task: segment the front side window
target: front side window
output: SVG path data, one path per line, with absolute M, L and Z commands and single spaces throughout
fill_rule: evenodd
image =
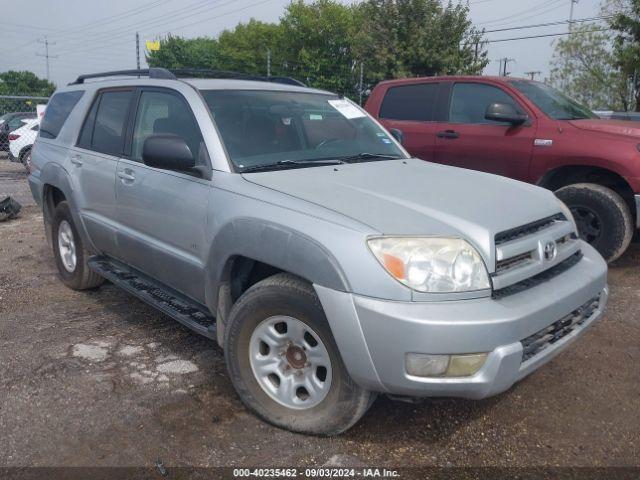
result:
M 279 91 L 204 90 L 202 94 L 212 114 L 228 154 L 236 168 L 242 170 L 279 163 L 289 163 L 298 162 L 298 165 L 313 166 L 313 162 L 348 160 L 354 157 L 361 161 L 394 158 L 404 158 L 405 154 L 393 142 L 386 131 L 380 127 L 363 111 L 345 99 L 326 94 Z
M 133 95 L 132 91 L 107 91 L 102 93 L 96 108 L 92 134 L 90 143 L 91 149 L 103 153 L 118 156 L 123 155 L 125 133 L 130 104 Z M 87 123 L 87 128 L 91 128 Z
M 472 124 L 503 124 L 503 122 L 498 122 L 486 119 L 485 116 L 487 109 L 492 103 L 499 103 L 512 105 L 519 113 L 525 113 L 509 94 L 494 86 L 480 83 L 456 83 L 453 88 L 449 114 L 449 120 L 451 123 Z
M 533 103 L 549 117 L 556 120 L 575 120 L 599 118 L 586 107 L 571 99 L 552 87 L 539 82 L 523 81 L 512 81 L 511 84 L 529 99 Z
M 132 159 L 141 160 L 144 142 L 148 136 L 156 134 L 172 134 L 181 137 L 187 144 L 194 158 L 198 160 L 200 150 L 203 144 L 203 140 L 198 126 L 189 107 L 183 99 L 177 95 L 168 92 L 154 91 L 143 91 L 140 97 L 133 135 L 132 146 Z
M 439 83 L 426 83 L 422 84 L 406 85 L 389 88 L 382 103 L 379 116 L 380 118 L 404 121 L 431 121 L 434 114 Z
M 54 95 L 48 103 L 45 110 L 45 114 L 41 122 L 41 126 L 40 137 L 52 139 L 57 137 L 69 115 L 84 93 L 83 91 L 70 91 L 68 92 L 61 92 Z

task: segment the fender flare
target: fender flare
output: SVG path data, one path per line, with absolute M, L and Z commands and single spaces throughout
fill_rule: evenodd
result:
M 340 291 L 351 291 L 346 277 L 335 257 L 319 242 L 307 235 L 283 225 L 255 218 L 237 218 L 222 227 L 214 239 L 208 256 L 206 282 L 206 302 L 215 313 L 218 305 L 220 286 L 228 284 L 235 258 L 244 257 L 270 265 L 276 268 L 301 277 L 313 284 Z

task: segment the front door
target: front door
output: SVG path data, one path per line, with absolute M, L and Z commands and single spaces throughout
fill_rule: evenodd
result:
M 477 82 L 463 82 L 453 84 L 448 111 L 447 121 L 437 123 L 435 155 L 436 162 L 505 176 L 527 182 L 535 137 L 536 126 L 534 117 L 528 112 L 507 92 L 496 86 Z M 525 124 L 517 126 L 485 119 L 485 112 L 491 103 L 504 103 L 513 105 L 519 113 L 527 113 L 530 118 Z
M 201 152 L 205 148 L 200 130 L 191 110 L 182 96 L 171 89 L 141 89 L 138 94 L 137 107 L 133 122 L 130 144 L 127 148 L 129 155 L 118 162 L 116 186 L 119 250 L 123 260 L 130 265 L 146 273 L 196 300 L 204 303 L 204 273 L 207 252 L 205 238 L 210 187 L 210 182 L 191 174 L 149 167 L 143 163 L 142 153 L 145 139 L 151 134 L 173 134 L 181 137 L 185 140 L 196 160 L 209 158 Z

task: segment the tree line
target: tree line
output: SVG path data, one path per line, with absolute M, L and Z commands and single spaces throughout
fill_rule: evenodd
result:
M 233 71 L 249 74 L 293 77 L 311 86 L 338 92 L 356 99 L 379 81 L 388 78 L 458 74 L 480 74 L 489 62 L 481 32 L 474 27 L 469 18 L 469 6 L 458 3 L 444 3 L 439 0 L 369 0 L 353 5 L 344 5 L 333 0 L 316 0 L 311 3 L 295 0 L 285 8 L 278 23 L 266 23 L 252 19 L 216 36 L 187 39 L 170 35 L 160 41 L 160 49 L 146 54 L 149 66 L 173 69 L 207 69 Z

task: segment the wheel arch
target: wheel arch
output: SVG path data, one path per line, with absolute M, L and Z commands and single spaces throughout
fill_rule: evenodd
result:
M 554 191 L 566 186 L 578 183 L 594 183 L 609 188 L 619 194 L 623 199 L 629 208 L 633 219 L 637 218 L 637 213 L 634 192 L 631 186 L 623 176 L 611 169 L 589 165 L 564 165 L 548 171 L 535 183 L 539 186 Z
M 322 245 L 314 239 L 289 227 L 256 218 L 241 218 L 233 221 L 222 228 L 213 241 L 209 256 L 206 295 L 206 303 L 216 315 L 221 328 L 224 328 L 224 320 L 238 297 L 252 285 L 269 276 L 282 272 L 293 274 L 310 283 L 341 291 L 349 291 L 350 287 L 345 275 L 334 256 Z

